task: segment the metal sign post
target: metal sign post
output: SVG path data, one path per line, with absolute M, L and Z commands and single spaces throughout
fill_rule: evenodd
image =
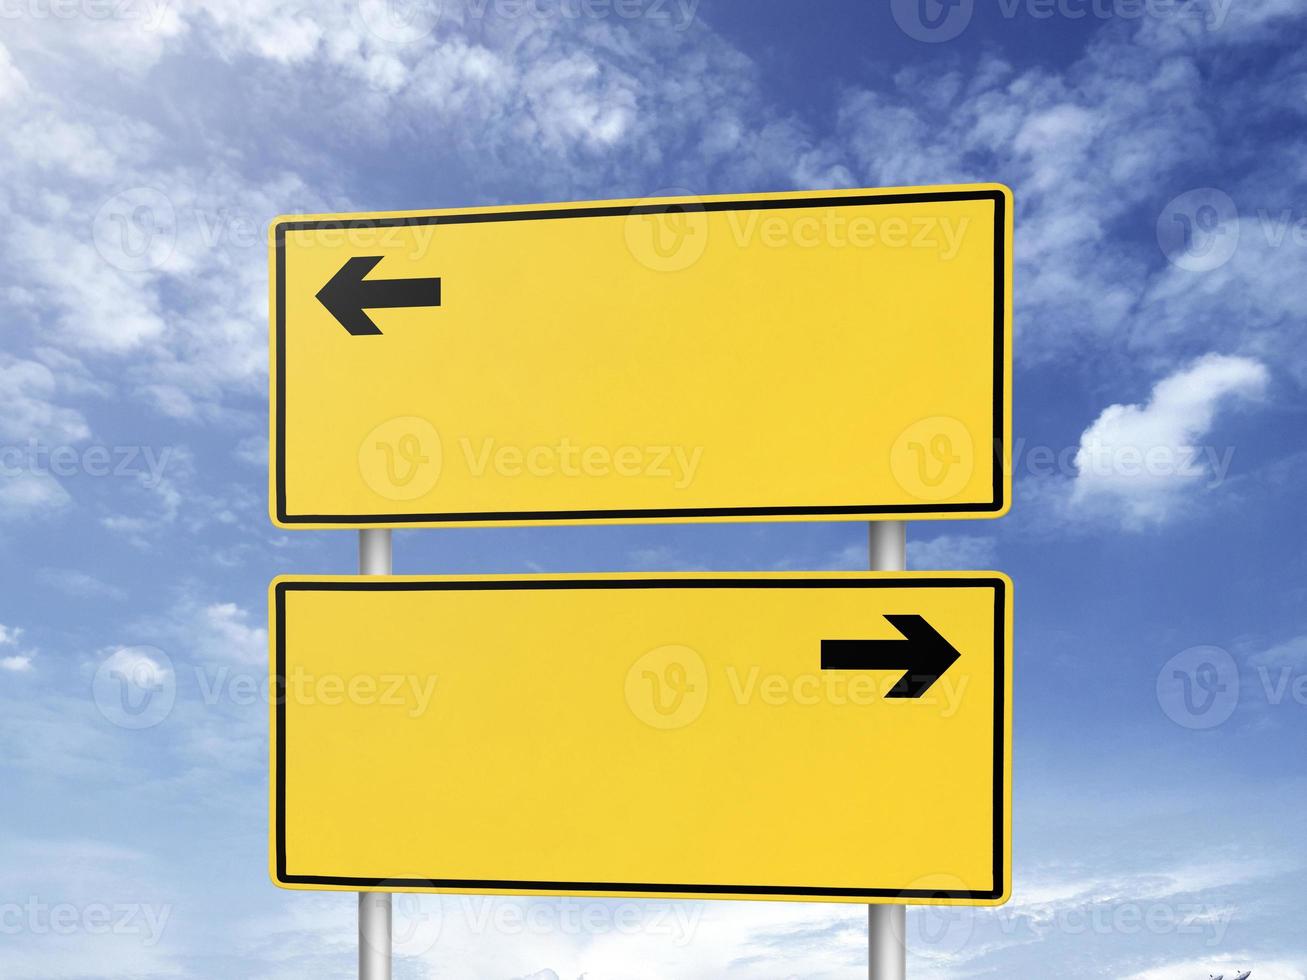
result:
M 869 980 L 906 980 L 906 905 L 868 905 L 869 946 Z M 869 523 L 869 566 L 872 571 L 906 571 L 906 523 L 900 520 Z
M 382 892 L 360 892 L 358 896 L 359 980 L 392 980 L 392 903 L 390 894 Z M 390 529 L 360 529 L 359 534 L 359 572 L 363 575 L 389 575 L 392 571 L 392 537 Z

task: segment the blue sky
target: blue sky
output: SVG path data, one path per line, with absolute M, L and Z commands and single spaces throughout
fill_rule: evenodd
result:
M 277 892 L 266 876 L 265 586 L 273 574 L 353 571 L 353 534 L 275 531 L 266 520 L 266 226 L 274 214 L 773 190 L 1001 180 L 1016 191 L 1016 504 L 1004 520 L 910 525 L 912 567 L 1001 568 L 1017 582 L 1014 900 L 1004 909 L 911 915 L 912 975 L 1185 978 L 1251 968 L 1258 980 L 1302 980 L 1307 728 L 1307 574 L 1301 504 L 1307 472 L 1307 43 L 1307 6 L 1292 0 L 1001 0 L 985 3 L 593 2 L 276 3 L 270 0 L 24 0 L 4 5 L 0 39 L 0 297 L 3 301 L 0 658 L 0 975 L 11 978 L 352 976 L 355 946 L 353 896 Z M 769 903 L 581 903 L 427 898 L 399 906 L 400 977 L 852 977 L 866 973 L 863 908 Z M 866 564 L 863 524 L 777 524 L 397 532 L 398 572 L 858 568 Z M 145 670 L 170 696 L 152 728 L 126 727 L 102 681 L 111 668 Z

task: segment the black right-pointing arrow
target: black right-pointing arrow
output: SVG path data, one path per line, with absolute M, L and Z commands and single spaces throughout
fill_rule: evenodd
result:
M 887 694 L 887 698 L 920 698 L 960 656 L 959 652 L 921 616 L 913 614 L 886 614 L 885 618 L 903 635 L 902 640 L 821 640 L 821 670 L 903 670 L 907 671 Z

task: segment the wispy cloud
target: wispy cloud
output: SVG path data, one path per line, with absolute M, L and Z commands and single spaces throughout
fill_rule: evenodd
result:
M 1247 358 L 1212 355 L 1203 358 L 1156 383 L 1147 403 L 1109 405 L 1082 435 L 1075 460 L 1077 471 L 1069 501 L 1072 511 L 1104 509 L 1128 527 L 1139 527 L 1171 519 L 1187 501 L 1184 493 L 1214 477 L 1210 462 L 1197 442 L 1210 433 L 1219 410 L 1227 404 L 1258 399 L 1269 384 L 1269 372 L 1261 363 Z

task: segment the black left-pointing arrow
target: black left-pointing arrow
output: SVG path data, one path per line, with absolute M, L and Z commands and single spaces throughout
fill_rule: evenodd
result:
M 959 652 L 921 616 L 913 614 L 886 614 L 885 618 L 904 636 L 899 640 L 821 640 L 821 669 L 826 670 L 903 670 L 907 671 L 887 694 L 887 698 L 920 698 L 960 656 Z
M 441 303 L 441 281 L 440 277 L 368 280 L 364 278 L 381 260 L 383 256 L 362 256 L 349 258 L 315 296 L 350 334 L 356 336 L 381 335 L 381 331 L 364 310 L 429 307 L 439 307 Z

